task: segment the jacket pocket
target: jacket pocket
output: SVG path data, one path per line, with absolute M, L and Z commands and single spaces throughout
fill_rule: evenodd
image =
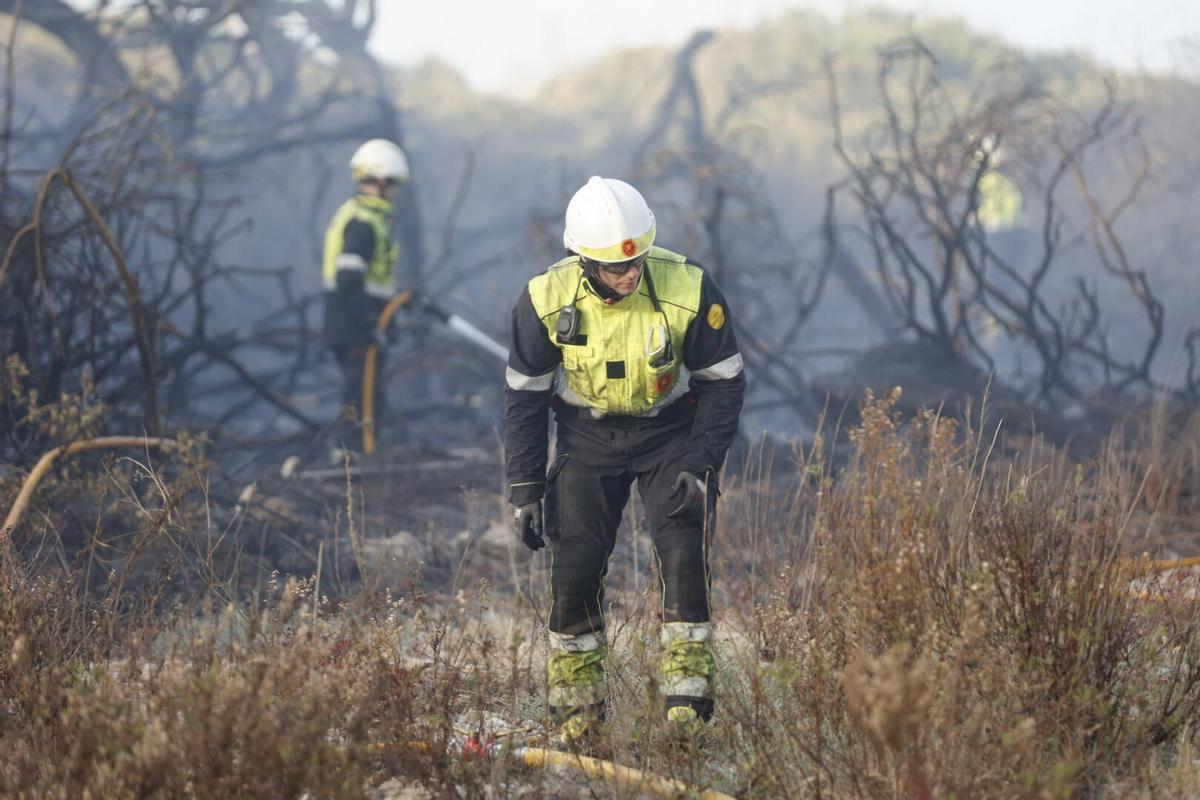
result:
M 567 345 L 562 347 L 564 376 L 569 387 L 578 394 L 584 402 L 594 399 L 596 394 L 594 381 L 591 373 L 592 365 L 591 361 L 593 353 L 592 348 Z

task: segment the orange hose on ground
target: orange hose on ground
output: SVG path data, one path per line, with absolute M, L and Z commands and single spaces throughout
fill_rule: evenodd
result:
M 368 346 L 364 366 L 362 406 L 363 453 L 372 455 L 376 448 L 374 395 L 379 345 L 374 341 Z M 376 324 L 376 332 L 381 333 L 386 331 L 395 313 L 410 302 L 413 296 L 411 291 L 403 291 L 392 297 L 381 312 Z
M 1195 556 L 1191 557 L 1163 560 L 1157 560 L 1149 562 L 1149 571 L 1154 572 L 1160 572 L 1189 567 L 1200 566 L 1200 556 Z
M 0 530 L 0 536 L 8 537 L 19 522 L 38 484 L 53 464 L 59 457 L 72 455 L 93 450 L 123 447 L 167 447 L 177 444 L 175 440 L 156 437 L 118 436 L 109 436 L 79 441 L 57 447 L 43 454 L 24 481 L 21 489 Z
M 534 769 L 545 769 L 556 766 L 570 768 L 583 773 L 590 778 L 615 784 L 625 789 L 638 789 L 662 798 L 697 797 L 703 800 L 738 800 L 733 796 L 711 789 L 700 791 L 682 782 L 604 760 L 550 749 L 524 746 L 515 748 L 512 752 L 524 766 Z M 366 745 L 368 751 L 384 752 L 396 749 L 407 749 L 428 752 L 433 747 L 428 741 L 410 741 L 393 745 L 380 743 Z M 500 747 L 494 744 L 490 746 L 481 746 L 481 754 L 501 752 Z
M 562 766 L 581 771 L 591 778 L 604 780 L 628 788 L 636 788 L 664 798 L 699 797 L 703 800 L 736 800 L 732 796 L 710 789 L 700 792 L 684 783 L 604 760 L 544 748 L 522 747 L 514 751 L 522 763 L 529 767 L 542 769 L 553 766 Z
M 1144 556 L 1137 558 L 1126 558 L 1121 560 L 1121 565 L 1135 575 L 1143 575 L 1151 573 L 1158 573 L 1200 566 L 1200 556 L 1184 557 L 1169 559 L 1152 560 Z

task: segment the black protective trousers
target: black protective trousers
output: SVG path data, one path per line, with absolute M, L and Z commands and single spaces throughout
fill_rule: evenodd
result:
M 707 550 L 717 494 L 714 475 L 709 477 L 707 529 L 704 520 L 670 518 L 667 514 L 681 502 L 671 493 L 690 434 L 694 408 L 685 398 L 655 418 L 616 417 L 593 419 L 570 408 L 557 413 L 558 431 L 556 458 L 548 473 L 545 506 L 546 533 L 551 540 L 551 585 L 553 600 L 549 622 L 550 631 L 574 635 L 603 630 L 603 581 L 632 483 L 636 480 L 647 516 L 656 559 L 662 580 L 664 622 L 706 622 L 710 620 Z
M 364 371 L 367 347 L 335 347 L 334 352 L 342 377 L 342 406 L 331 436 L 332 445 L 356 452 L 362 451 L 362 428 Z M 387 417 L 383 387 L 384 383 L 384 353 L 381 347 L 377 353 L 374 399 L 375 430 L 377 437 Z

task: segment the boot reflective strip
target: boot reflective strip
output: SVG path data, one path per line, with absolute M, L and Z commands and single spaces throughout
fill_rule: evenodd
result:
M 701 677 L 673 676 L 663 676 L 660 680 L 660 693 L 666 696 L 681 696 L 699 698 L 705 698 L 709 696 L 711 683 L 709 679 Z
M 602 630 L 598 633 L 589 633 L 577 635 L 565 634 L 549 631 L 549 642 L 551 649 L 569 652 L 590 652 L 598 649 L 605 644 Z
M 660 643 L 664 648 L 676 642 L 705 642 L 709 640 L 711 635 L 711 623 L 707 622 L 698 623 L 680 622 L 662 623 L 660 635 Z

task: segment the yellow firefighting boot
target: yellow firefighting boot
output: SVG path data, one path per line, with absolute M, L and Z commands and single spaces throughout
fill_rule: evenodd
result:
M 605 716 L 605 689 L 603 665 L 606 649 L 602 632 L 577 635 L 561 634 L 551 631 L 548 667 L 548 702 L 551 721 L 558 726 L 562 743 L 574 750 L 591 750 Z
M 710 720 L 714 710 L 713 683 L 715 672 L 715 659 L 710 645 L 711 623 L 668 622 L 662 625 L 660 637 L 662 652 L 660 672 L 660 690 L 663 696 L 666 720 L 686 730 L 697 730 Z

